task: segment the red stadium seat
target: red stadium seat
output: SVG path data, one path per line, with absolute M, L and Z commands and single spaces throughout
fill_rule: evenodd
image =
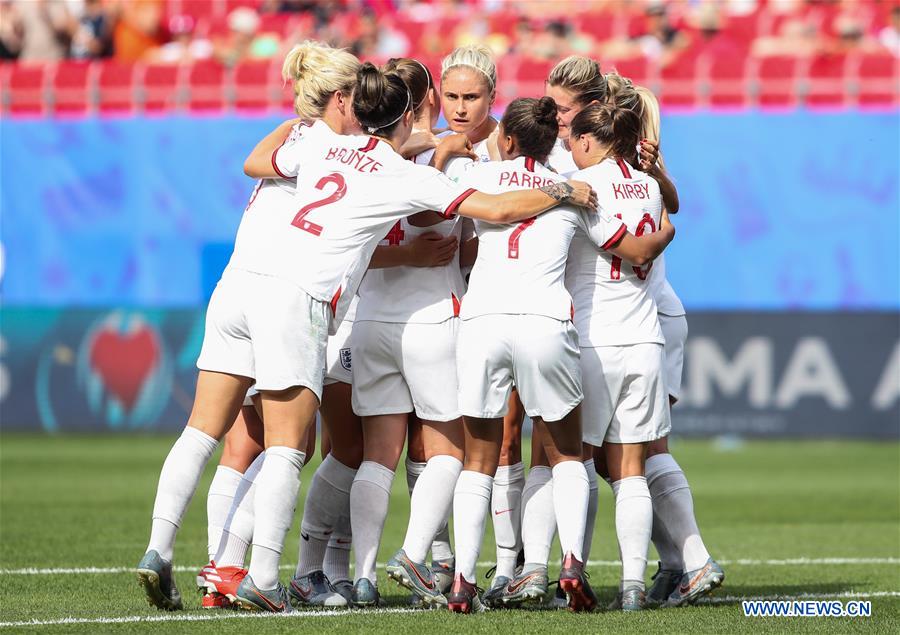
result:
M 801 64 L 797 58 L 784 56 L 763 57 L 758 63 L 757 82 L 757 102 L 760 106 L 769 107 L 788 107 L 797 105 L 797 95 L 796 86 Z
M 575 25 L 577 30 L 588 34 L 598 41 L 602 41 L 610 39 L 615 35 L 616 23 L 616 18 L 614 13 L 610 12 L 588 12 L 580 13 L 575 19 Z
M 53 76 L 51 92 L 53 103 L 53 109 L 55 113 L 84 113 L 92 108 L 91 79 L 96 76 L 96 67 L 89 62 L 81 61 L 61 61 L 56 66 Z
M 862 56 L 858 67 L 859 80 L 858 103 L 865 106 L 895 106 L 900 104 L 900 96 L 898 92 L 900 85 L 900 60 L 889 53 L 870 53 Z
M 9 77 L 9 112 L 19 114 L 41 114 L 45 112 L 45 85 L 47 77 L 47 70 L 52 65 L 42 64 L 20 64 L 13 65 Z
M 226 102 L 225 87 L 225 67 L 218 62 L 208 61 L 194 63 L 189 69 L 188 77 L 189 93 L 188 105 L 192 111 L 214 110 L 223 110 Z
M 845 74 L 848 58 L 844 55 L 821 55 L 816 57 L 811 61 L 808 72 L 808 87 L 805 97 L 805 104 L 812 106 L 840 106 L 848 104 Z
M 691 107 L 696 105 L 699 100 L 701 67 L 704 60 L 698 54 L 698 49 L 694 48 L 684 51 L 674 60 L 660 71 L 660 76 L 662 83 L 659 97 L 661 106 L 666 107 Z
M 142 79 L 144 89 L 142 102 L 144 110 L 148 112 L 158 112 L 176 109 L 182 102 L 180 77 L 182 68 L 188 68 L 174 65 L 151 64 L 145 67 Z
M 273 88 L 277 91 L 280 86 L 280 78 L 275 71 L 273 63 L 267 60 L 242 61 L 235 67 L 234 74 L 235 107 L 242 110 L 259 110 L 269 108 L 273 101 Z
M 521 58 L 515 73 L 515 80 L 518 85 L 516 92 L 516 97 L 541 97 L 544 93 L 544 83 L 549 75 L 554 65 L 554 61 L 536 59 L 524 57 Z
M 647 86 L 652 79 L 648 59 L 640 57 L 625 59 L 615 60 L 608 60 L 601 63 L 601 68 L 606 72 L 614 69 L 622 76 L 631 79 L 634 84 Z
M 129 64 L 124 64 L 112 61 L 107 61 L 100 63 L 97 85 L 98 93 L 98 107 L 101 112 L 132 112 L 135 107 L 136 66 Z
M 711 106 L 738 107 L 746 106 L 749 102 L 747 74 L 747 59 L 743 56 L 720 56 L 714 55 L 709 57 L 709 86 L 708 101 Z

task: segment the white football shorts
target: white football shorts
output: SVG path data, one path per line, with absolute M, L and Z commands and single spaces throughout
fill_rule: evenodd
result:
M 352 384 L 351 336 L 354 322 L 344 319 L 335 334 L 328 338 L 326 350 L 326 365 L 324 385 L 339 383 Z
M 537 315 L 492 314 L 479 316 L 463 321 L 457 347 L 457 372 L 460 389 L 459 398 L 461 411 L 466 416 L 482 418 L 496 418 L 506 416 L 511 388 L 515 386 L 527 414 L 531 417 L 540 417 L 549 422 L 560 421 L 583 400 L 577 332 L 571 322 Z
M 460 416 L 457 400 L 456 361 L 455 355 L 458 318 L 451 318 L 439 323 L 391 323 L 365 320 L 354 322 L 352 340 L 353 371 L 352 394 L 352 407 L 357 416 L 372 416 L 415 412 L 419 418 L 431 421 L 452 421 Z
M 659 314 L 658 318 L 665 340 L 665 375 L 668 394 L 676 400 L 680 399 L 684 357 L 684 348 L 688 333 L 688 325 L 685 315 L 675 317 Z
M 314 299 L 294 284 L 284 279 L 238 270 L 228 270 L 222 277 L 212 295 L 207 311 L 204 340 L 197 364 L 198 369 L 250 377 L 256 379 L 254 388 L 259 391 L 275 391 L 303 385 L 313 391 L 320 400 L 323 386 L 327 341 L 331 310 L 327 303 Z
M 581 365 L 585 389 L 585 396 L 582 410 L 583 442 L 600 447 L 604 442 L 619 443 L 644 443 L 667 436 L 671 427 L 667 392 L 663 375 L 664 357 L 663 346 L 655 342 L 620 346 L 582 347 L 581 352 Z

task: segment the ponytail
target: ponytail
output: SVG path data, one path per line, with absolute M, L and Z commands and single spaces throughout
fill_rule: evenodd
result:
M 412 110 L 412 101 L 410 91 L 396 72 L 384 72 L 369 62 L 365 62 L 358 70 L 353 99 L 353 112 L 359 122 L 367 133 L 384 137 L 389 137 L 405 113 Z
M 612 104 L 594 104 L 585 108 L 576 115 L 571 124 L 571 135 L 576 138 L 586 134 L 593 136 L 600 143 L 610 148 L 612 155 L 624 159 L 633 165 L 637 164 L 637 148 L 641 135 L 641 119 L 634 111 Z

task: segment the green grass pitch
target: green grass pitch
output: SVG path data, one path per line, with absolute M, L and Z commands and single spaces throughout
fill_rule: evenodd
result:
M 307 613 L 288 617 L 252 617 L 245 613 L 201 611 L 193 587 L 193 571 L 176 574 L 188 609 L 178 614 L 162 614 L 148 606 L 129 568 L 135 566 L 145 547 L 158 472 L 173 436 L 102 436 L 54 437 L 5 433 L 0 438 L 0 632 L 206 633 L 368 631 L 399 633 L 446 632 L 623 632 L 646 633 L 717 632 L 900 632 L 900 446 L 896 443 L 818 442 L 751 442 L 728 445 L 695 441 L 674 443 L 674 451 L 691 480 L 698 516 L 707 546 L 725 566 L 727 580 L 712 602 L 684 609 L 647 611 L 640 614 L 600 613 L 585 615 L 545 611 L 495 611 L 473 616 L 456 616 L 443 611 L 403 611 L 406 595 L 381 573 L 380 588 L 392 612 Z M 872 599 L 871 618 L 744 618 L 739 600 L 748 597 Z M 601 482 L 600 508 L 589 572 L 603 604 L 613 596 L 619 570 L 611 561 L 617 557 L 610 490 Z M 184 522 L 176 550 L 176 565 L 199 566 L 206 561 L 205 497 L 213 462 Z M 379 560 L 381 564 L 402 542 L 409 509 L 403 467 L 399 469 Z M 286 544 L 284 564 L 295 564 L 299 521 L 295 522 Z M 480 559 L 486 563 L 494 559 L 490 529 Z M 317 459 L 302 471 L 304 495 Z M 120 572 L 84 572 L 86 567 L 121 568 Z M 648 576 L 656 569 L 651 557 Z

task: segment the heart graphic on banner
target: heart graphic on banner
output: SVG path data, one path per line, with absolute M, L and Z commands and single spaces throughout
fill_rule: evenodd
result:
M 152 330 L 144 326 L 140 326 L 131 333 L 120 333 L 108 327 L 99 331 L 91 346 L 90 353 L 90 364 L 94 373 L 99 376 L 107 389 L 121 404 L 126 411 L 131 411 L 147 378 L 154 371 L 159 359 L 159 344 Z

